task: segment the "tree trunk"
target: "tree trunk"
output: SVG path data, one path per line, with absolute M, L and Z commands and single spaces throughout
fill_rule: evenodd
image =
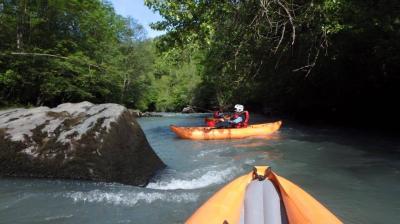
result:
M 26 18 L 28 9 L 27 6 L 27 1 L 25 0 L 21 0 L 17 10 L 18 17 L 17 20 L 17 27 L 16 32 L 17 30 L 16 39 L 16 45 L 17 49 L 22 49 L 24 44 L 23 41 L 24 36 L 24 32 L 26 29 Z

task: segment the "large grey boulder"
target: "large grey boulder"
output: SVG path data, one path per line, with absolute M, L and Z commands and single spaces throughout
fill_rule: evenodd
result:
M 87 102 L 82 102 L 77 104 L 65 103 L 55 108 L 41 107 L 30 109 L 11 109 L 0 112 L 0 176 L 37 177 L 79 179 L 123 183 L 142 186 L 146 185 L 155 172 L 165 166 L 149 145 L 142 130 L 130 112 L 123 106 L 116 104 L 101 104 L 97 105 Z

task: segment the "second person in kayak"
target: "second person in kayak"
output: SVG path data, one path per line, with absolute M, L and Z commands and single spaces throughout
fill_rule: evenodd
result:
M 248 126 L 249 116 L 249 112 L 244 110 L 244 106 L 240 104 L 236 104 L 234 107 L 234 111 L 235 111 L 229 119 L 227 119 L 221 118 L 220 122 L 216 124 L 216 127 L 219 128 L 230 128 L 228 127 L 235 128 L 241 128 L 246 127 Z

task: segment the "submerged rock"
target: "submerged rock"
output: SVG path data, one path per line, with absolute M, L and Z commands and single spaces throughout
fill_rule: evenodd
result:
M 149 145 L 142 130 L 130 112 L 123 106 L 116 104 L 103 104 L 97 105 L 87 102 L 76 103 L 78 104 L 64 103 L 55 108 L 41 107 L 30 109 L 13 109 L 0 111 L 0 176 L 37 177 L 79 179 L 112 182 L 117 182 L 142 186 L 146 184 L 156 171 L 165 166 Z

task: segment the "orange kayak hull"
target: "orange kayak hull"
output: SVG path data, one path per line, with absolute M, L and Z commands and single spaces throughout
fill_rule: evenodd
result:
M 222 224 L 225 220 L 230 224 L 239 224 L 241 211 L 245 195 L 246 187 L 252 180 L 252 173 L 237 178 L 226 185 L 205 202 L 185 223 L 190 224 L 215 223 Z M 302 224 L 341 224 L 342 222 L 325 207 L 310 195 L 298 186 L 286 179 L 272 172 L 272 177 L 269 178 L 279 190 L 284 204 L 289 223 Z M 267 168 L 265 165 L 261 167 L 256 168 L 262 172 Z
M 245 128 L 223 128 L 201 127 L 180 127 L 172 125 L 171 124 L 170 128 L 177 136 L 184 139 L 201 140 L 213 140 L 232 139 L 236 139 L 252 137 L 263 136 L 269 135 L 277 131 L 281 127 L 282 123 L 280 120 L 276 122 L 268 123 L 261 124 L 251 125 Z

